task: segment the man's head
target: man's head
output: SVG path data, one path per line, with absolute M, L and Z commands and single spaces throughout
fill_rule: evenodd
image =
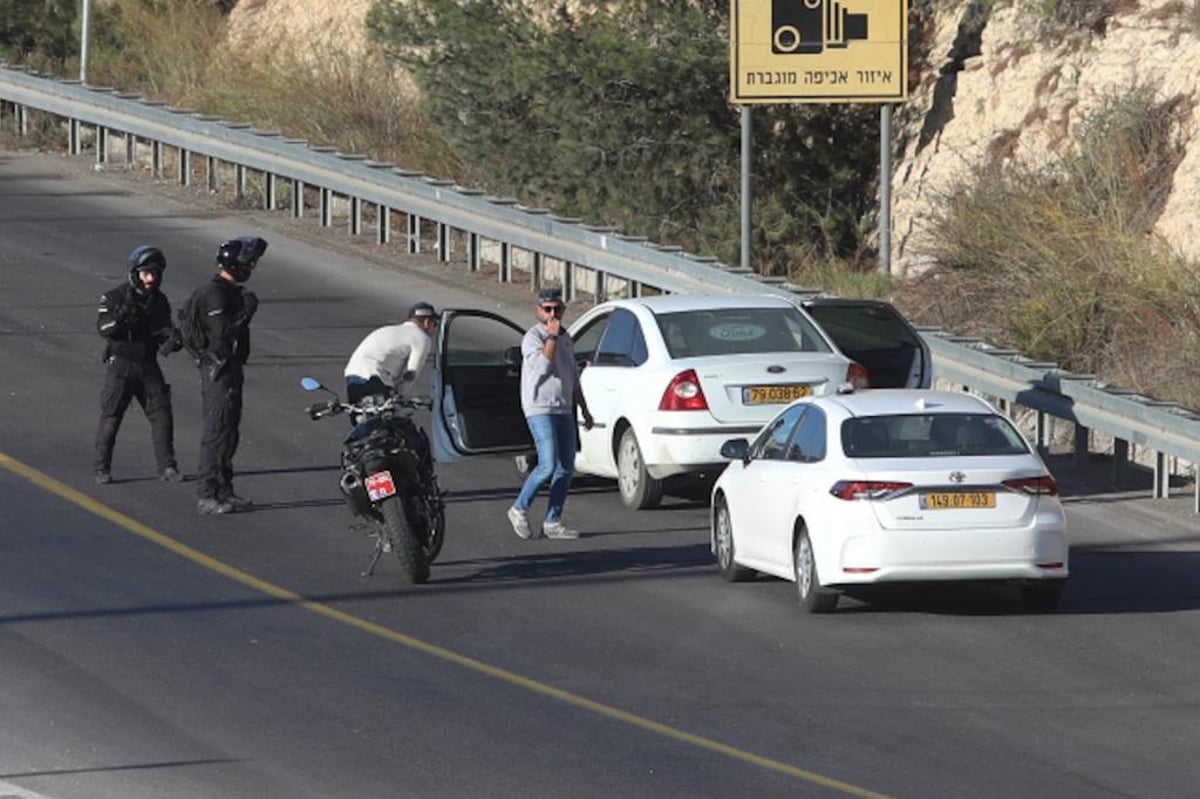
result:
M 146 294 L 153 292 L 161 287 L 163 273 L 166 267 L 165 257 L 161 250 L 156 247 L 148 245 L 141 245 L 133 250 L 128 259 L 130 285 L 137 291 Z
M 565 305 L 562 298 L 562 293 L 560 289 L 552 288 L 544 288 L 538 294 L 538 317 L 540 321 L 545 322 L 553 318 L 561 319 L 565 313 Z
M 245 283 L 249 278 L 251 273 L 266 250 L 268 245 L 264 239 L 251 236 L 243 236 L 223 243 L 219 246 L 216 261 L 219 268 L 237 283 Z
M 440 317 L 432 304 L 425 302 L 418 302 L 409 309 L 408 320 L 414 322 L 425 331 L 428 335 L 432 335 L 438 325 Z

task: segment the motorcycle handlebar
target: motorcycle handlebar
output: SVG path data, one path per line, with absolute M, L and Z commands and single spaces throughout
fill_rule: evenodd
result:
M 373 416 L 399 408 L 432 410 L 432 399 L 427 397 L 406 397 L 398 395 L 393 395 L 380 404 L 366 403 L 353 404 L 334 401 L 314 404 L 307 407 L 306 412 L 313 421 L 347 412 L 353 412 L 362 416 Z

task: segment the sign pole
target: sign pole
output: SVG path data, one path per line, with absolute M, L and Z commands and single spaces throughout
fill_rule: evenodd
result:
M 82 0 L 82 14 L 80 60 L 80 83 L 87 85 L 88 48 L 89 44 L 90 0 Z
M 752 164 L 752 140 L 751 107 L 744 103 L 741 107 L 741 266 L 747 269 L 751 268 L 751 219 L 752 197 L 751 168 Z
M 879 223 L 879 271 L 884 275 L 891 273 L 891 177 L 892 173 L 891 160 L 891 118 L 892 106 L 886 103 L 880 106 L 880 177 L 879 200 L 880 204 Z

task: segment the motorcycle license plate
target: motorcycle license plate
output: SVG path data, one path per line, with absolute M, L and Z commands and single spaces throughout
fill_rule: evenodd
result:
M 371 501 L 377 501 L 396 494 L 396 489 L 391 475 L 389 471 L 381 471 L 368 476 L 366 480 L 366 487 L 368 495 Z

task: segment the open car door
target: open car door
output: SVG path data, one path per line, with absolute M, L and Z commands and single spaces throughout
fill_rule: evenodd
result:
M 932 362 L 928 346 L 908 320 L 892 304 L 879 300 L 821 297 L 801 300 L 799 304 L 811 315 L 845 355 L 867 368 L 871 388 L 929 388 L 932 383 Z
M 447 309 L 442 312 L 436 343 L 432 393 L 433 449 L 437 462 L 453 462 L 472 455 L 523 452 L 534 448 L 520 402 L 520 345 L 525 331 L 506 318 L 486 311 Z

